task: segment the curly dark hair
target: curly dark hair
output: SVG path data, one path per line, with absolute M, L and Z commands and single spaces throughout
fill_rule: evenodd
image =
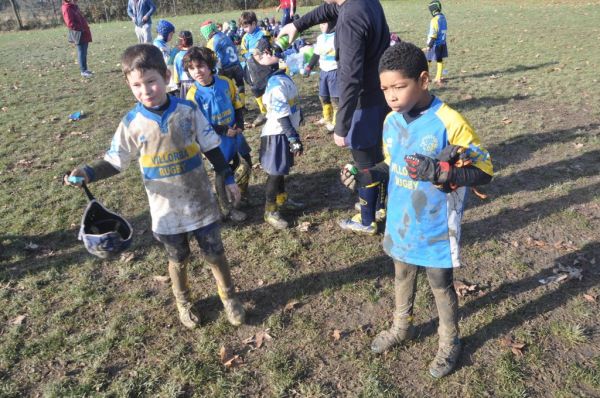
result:
M 216 68 L 217 62 L 216 54 L 210 49 L 206 47 L 202 47 L 194 46 L 187 51 L 183 58 L 183 62 L 184 70 L 188 70 L 192 62 L 199 63 L 203 62 L 214 72 Z
M 379 63 L 379 73 L 386 71 L 396 71 L 400 72 L 408 78 L 414 79 L 418 79 L 423 71 L 428 71 L 428 63 L 424 53 L 418 46 L 408 42 L 402 41 L 390 47 L 383 53 Z

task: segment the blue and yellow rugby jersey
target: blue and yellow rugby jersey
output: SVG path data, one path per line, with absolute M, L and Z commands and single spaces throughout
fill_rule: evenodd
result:
M 138 103 L 121 121 L 113 137 L 110 148 L 103 158 L 120 171 L 128 167 L 132 159 L 139 155 L 139 163 L 144 184 L 149 202 L 153 231 L 160 234 L 176 234 L 192 231 L 215 222 L 219 219 L 219 213 L 209 180 L 202 164 L 201 152 L 206 152 L 219 146 L 221 140 L 203 115 L 193 103 L 170 96 L 169 108 L 160 116 L 148 110 Z
M 404 156 L 418 153 L 434 158 L 449 144 L 465 147 L 473 165 L 489 175 L 493 174 L 491 159 L 488 152 L 481 147 L 480 141 L 470 125 L 462 116 L 436 97 L 429 109 L 417 119 L 407 124 L 402 114 L 395 112 L 390 113 L 384 122 L 383 145 L 385 160 L 389 167 L 388 199 L 386 228 L 383 244 L 384 251 L 394 259 L 415 265 L 442 268 L 459 267 L 459 244 L 464 201 L 466 196 L 466 188 L 462 187 L 447 194 L 438 189 L 430 182 L 412 180 L 408 175 Z
M 235 115 L 235 110 L 243 108 L 237 89 L 233 81 L 223 76 L 213 75 L 213 84 L 209 86 L 203 86 L 197 82 L 192 85 L 187 94 L 187 99 L 193 101 L 200 109 L 211 125 L 224 125 L 232 127 L 236 124 Z M 239 140 L 245 139 L 238 133 L 238 137 L 232 137 L 222 136 L 221 141 L 220 148 L 225 158 L 226 162 L 230 162 L 238 151 Z
M 174 65 L 174 74 L 172 79 L 175 83 L 179 83 L 188 81 L 192 80 L 188 73 L 185 71 L 183 63 L 183 58 L 187 52 L 187 50 L 180 50 L 175 54 L 173 63 Z
M 434 45 L 446 44 L 447 24 L 446 17 L 441 13 L 436 15 L 431 19 L 429 31 L 427 41 L 428 44 L 432 38 L 435 39 Z
M 218 58 L 220 65 L 220 69 L 227 69 L 240 63 L 239 60 L 236 47 L 228 36 L 222 32 L 217 32 L 207 43 L 207 47 L 215 52 Z
M 261 136 L 265 136 L 283 134 L 283 129 L 278 119 L 288 116 L 294 129 L 298 129 L 301 119 L 298 91 L 296 86 L 292 79 L 281 70 L 271 76 L 268 81 L 263 98 L 263 102 L 267 110 L 266 116 L 267 120 L 261 132 Z
M 256 28 L 254 32 L 250 33 L 246 33 L 242 38 L 240 48 L 240 54 L 244 56 L 246 60 L 252 56 L 252 52 L 261 38 L 266 37 L 271 43 L 271 38 L 269 33 L 260 28 Z

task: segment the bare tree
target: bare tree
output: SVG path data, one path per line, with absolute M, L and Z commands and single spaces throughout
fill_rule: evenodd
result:
M 9 0 L 11 4 L 15 17 L 16 18 L 19 30 L 21 30 L 24 28 L 19 12 L 19 7 L 16 1 L 17 0 Z

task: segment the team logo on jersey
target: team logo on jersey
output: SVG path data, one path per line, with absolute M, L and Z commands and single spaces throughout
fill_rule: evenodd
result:
M 423 150 L 424 154 L 434 154 L 439 144 L 437 137 L 433 135 L 426 135 L 426 136 L 422 138 L 420 145 L 421 149 Z
M 191 118 L 185 117 L 184 118 L 180 118 L 179 123 L 179 132 L 180 130 L 186 139 L 187 141 L 189 136 L 191 138 L 192 123 Z

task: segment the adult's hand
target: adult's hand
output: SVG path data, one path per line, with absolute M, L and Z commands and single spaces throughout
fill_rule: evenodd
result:
M 289 23 L 284 26 L 281 29 L 277 37 L 279 38 L 285 35 L 288 35 L 290 44 L 293 42 L 298 34 L 298 30 L 296 28 L 293 23 Z
M 335 144 L 340 147 L 346 147 L 347 145 L 344 137 L 339 136 L 334 133 L 333 135 Z
M 142 19 L 143 22 L 147 22 L 148 19 L 147 16 L 144 16 Z

